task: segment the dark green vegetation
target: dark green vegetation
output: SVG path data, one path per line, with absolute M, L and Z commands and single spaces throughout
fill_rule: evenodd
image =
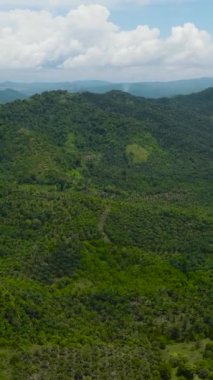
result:
M 212 365 L 212 326 L 212 219 L 210 206 L 212 201 L 212 158 L 213 90 L 209 89 L 200 94 L 170 99 L 150 100 L 137 98 L 116 91 L 105 95 L 79 94 L 73 95 L 61 91 L 37 95 L 25 101 L 18 101 L 0 107 L 0 332 L 0 380 L 129 379 L 149 380 L 190 379 L 213 379 Z

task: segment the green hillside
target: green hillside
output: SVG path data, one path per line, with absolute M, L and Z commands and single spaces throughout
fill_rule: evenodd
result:
M 63 91 L 49 92 L 0 106 L 0 311 L 0 380 L 45 379 L 49 380 L 106 379 L 126 380 L 213 379 L 212 358 L 213 347 L 212 290 L 212 163 L 213 88 L 198 94 L 167 99 L 150 100 L 115 91 L 102 95 L 87 93 L 73 95 Z
M 15 90 L 11 89 L 3 89 L 5 90 L 0 90 L 0 104 L 5 104 L 5 103 L 14 101 L 18 99 L 23 99 L 27 97 L 23 94 Z

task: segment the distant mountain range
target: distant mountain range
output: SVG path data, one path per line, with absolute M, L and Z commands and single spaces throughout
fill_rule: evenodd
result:
M 105 93 L 114 90 L 118 90 L 127 92 L 133 95 L 149 98 L 169 97 L 177 95 L 185 95 L 202 91 L 210 87 L 213 87 L 213 78 L 200 78 L 196 79 L 182 80 L 166 82 L 158 82 L 116 83 L 94 80 L 66 82 L 55 82 L 57 83 L 49 82 L 26 83 L 16 82 L 6 82 L 0 83 L 0 103 L 4 103 L 18 99 L 22 99 L 29 96 L 47 91 L 60 90 L 65 90 L 69 92 L 80 92 Z
M 18 99 L 23 99 L 27 97 L 27 96 L 18 91 L 14 90 L 15 89 L 11 89 L 5 88 L 7 89 L 0 90 L 0 104 L 4 104 L 10 102 L 11 102 Z

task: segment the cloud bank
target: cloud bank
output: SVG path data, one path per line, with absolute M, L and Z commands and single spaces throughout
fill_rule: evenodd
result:
M 125 77 L 119 79 L 131 79 L 134 72 L 138 81 L 140 74 L 151 76 L 155 72 L 161 76 L 165 73 L 178 78 L 180 71 L 182 76 L 189 77 L 196 75 L 213 75 L 213 37 L 205 31 L 198 29 L 194 24 L 188 23 L 181 26 L 173 27 L 168 38 L 162 38 L 158 29 L 144 25 L 140 25 L 134 29 L 128 31 L 122 30 L 109 20 L 110 12 L 106 7 L 99 4 L 81 5 L 62 16 L 55 15 L 49 11 L 16 10 L 0 11 L 0 70 L 46 70 L 51 69 L 65 71 L 71 70 L 80 73 L 86 70 L 99 71 L 110 71 L 112 78 L 118 72 Z

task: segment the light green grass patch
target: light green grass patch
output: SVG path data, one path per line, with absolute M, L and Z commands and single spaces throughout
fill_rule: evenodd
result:
M 128 144 L 126 148 L 126 154 L 129 160 L 134 164 L 139 164 L 143 162 L 146 162 L 148 159 L 150 152 L 149 150 L 137 144 Z
M 75 138 L 75 137 L 73 133 L 71 132 L 70 132 L 67 137 L 65 144 L 65 148 L 68 152 L 72 153 L 76 151 L 75 142 L 74 144 Z
M 8 349 L 0 348 L 0 380 L 12 380 L 12 377 L 10 365 L 10 360 L 12 356 L 13 353 L 14 352 Z
M 205 348 L 206 343 L 210 342 L 209 341 L 208 339 L 205 339 L 199 342 L 179 343 L 168 345 L 166 351 L 167 355 L 172 356 L 181 356 L 186 357 L 191 364 L 195 364 L 198 360 L 202 359 L 203 352 Z
M 203 353 L 205 349 L 206 344 L 211 341 L 208 339 L 204 339 L 198 342 L 193 342 L 185 343 L 187 342 L 172 344 L 167 346 L 164 352 L 164 359 L 168 361 L 169 360 L 178 359 L 180 360 L 181 358 L 186 360 L 189 365 L 195 368 L 196 368 L 197 363 L 199 363 L 203 358 Z M 178 376 L 176 374 L 176 368 L 172 368 L 172 375 L 171 380 L 178 380 Z M 194 375 L 194 380 L 200 379 L 199 378 L 195 373 Z

